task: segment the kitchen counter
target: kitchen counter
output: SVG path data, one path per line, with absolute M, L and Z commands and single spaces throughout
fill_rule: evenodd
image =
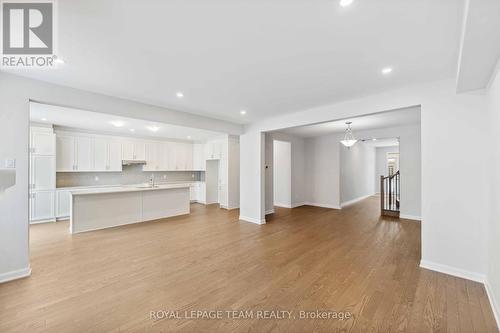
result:
M 193 182 L 159 184 L 153 188 L 145 184 L 120 186 L 109 186 L 70 190 L 71 197 L 70 204 L 70 227 L 71 233 L 75 233 L 96 230 L 176 216 L 190 213 L 190 187 Z

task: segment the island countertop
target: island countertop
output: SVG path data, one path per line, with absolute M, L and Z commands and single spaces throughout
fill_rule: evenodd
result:
M 87 195 L 107 193 L 135 192 L 140 191 L 151 191 L 168 189 L 183 188 L 189 188 L 191 185 L 191 183 L 174 183 L 170 184 L 159 184 L 154 186 L 154 187 L 146 184 L 130 185 L 111 186 L 81 189 L 70 190 L 70 192 L 73 196 L 78 195 Z

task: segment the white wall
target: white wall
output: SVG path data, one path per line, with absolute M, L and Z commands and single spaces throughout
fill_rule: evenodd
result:
M 362 142 L 358 142 L 353 146 L 348 148 L 340 144 L 340 196 L 341 206 L 371 195 L 375 194 L 375 148 Z
M 343 135 L 332 135 L 310 138 L 305 139 L 305 167 L 306 171 L 305 175 L 306 183 L 305 187 L 306 191 L 306 203 L 311 205 L 331 208 L 340 209 L 340 163 L 339 159 L 340 149 L 339 141 Z
M 399 153 L 399 146 L 393 146 L 391 147 L 376 147 L 375 152 L 376 157 L 375 176 L 375 192 L 378 193 L 380 192 L 380 176 L 388 176 L 387 161 L 387 153 Z
M 497 71 L 493 78 L 488 91 L 488 110 L 489 116 L 487 121 L 490 125 L 490 131 L 491 135 L 490 148 L 491 163 L 489 171 L 490 191 L 490 197 L 489 240 L 489 254 L 487 280 L 487 287 L 494 304 L 495 312 L 500 326 L 500 311 L 500 71 Z M 500 70 L 500 61 L 498 67 Z
M 273 180 L 274 206 L 291 207 L 291 143 L 284 141 L 274 140 L 273 145 Z
M 214 119 L 176 111 L 103 95 L 55 85 L 0 72 L 0 164 L 7 158 L 16 158 L 16 185 L 0 194 L 0 281 L 29 274 L 28 202 L 28 161 L 29 101 L 32 100 L 51 104 L 67 106 L 93 111 L 109 113 L 127 117 L 163 122 L 179 125 L 208 129 L 238 135 L 244 130 L 242 126 Z
M 482 142 L 488 141 L 487 126 L 484 121 L 486 105 L 484 94 L 456 94 L 455 89 L 455 80 L 446 80 L 404 87 L 369 96 L 271 118 L 247 127 L 240 140 L 246 144 L 241 150 L 241 173 L 246 175 L 241 183 L 241 194 L 245 193 L 245 198 L 241 198 L 241 215 L 245 215 L 252 220 L 264 220 L 264 195 L 261 191 L 264 185 L 263 146 L 262 132 L 326 121 L 343 119 L 361 115 L 413 106 L 421 105 L 421 135 L 422 235 L 422 265 L 434 269 L 474 279 L 484 279 L 487 270 L 488 180 L 486 171 L 488 151 L 487 146 L 477 144 L 478 140 Z M 474 159 L 464 159 L 464 152 L 475 152 Z M 475 195 L 464 195 L 464 190 Z
M 304 175 L 305 169 L 305 141 L 303 138 L 282 133 L 276 132 L 265 134 L 265 149 L 264 153 L 265 157 L 265 164 L 261 169 L 266 171 L 262 175 L 264 176 L 265 192 L 263 200 L 265 200 L 265 211 L 269 214 L 273 209 L 273 141 L 276 140 L 290 142 L 291 146 L 291 206 L 294 207 L 302 205 L 305 200 L 305 179 Z

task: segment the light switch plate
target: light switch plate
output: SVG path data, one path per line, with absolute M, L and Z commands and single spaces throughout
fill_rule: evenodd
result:
M 7 169 L 15 169 L 16 165 L 16 160 L 14 159 L 8 158 L 4 160 L 4 167 Z

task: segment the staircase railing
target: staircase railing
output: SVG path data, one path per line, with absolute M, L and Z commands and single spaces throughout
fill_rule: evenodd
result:
M 388 176 L 380 176 L 380 188 L 381 210 L 381 215 L 392 216 L 399 217 L 400 209 L 400 172 L 398 171 L 392 175 Z

